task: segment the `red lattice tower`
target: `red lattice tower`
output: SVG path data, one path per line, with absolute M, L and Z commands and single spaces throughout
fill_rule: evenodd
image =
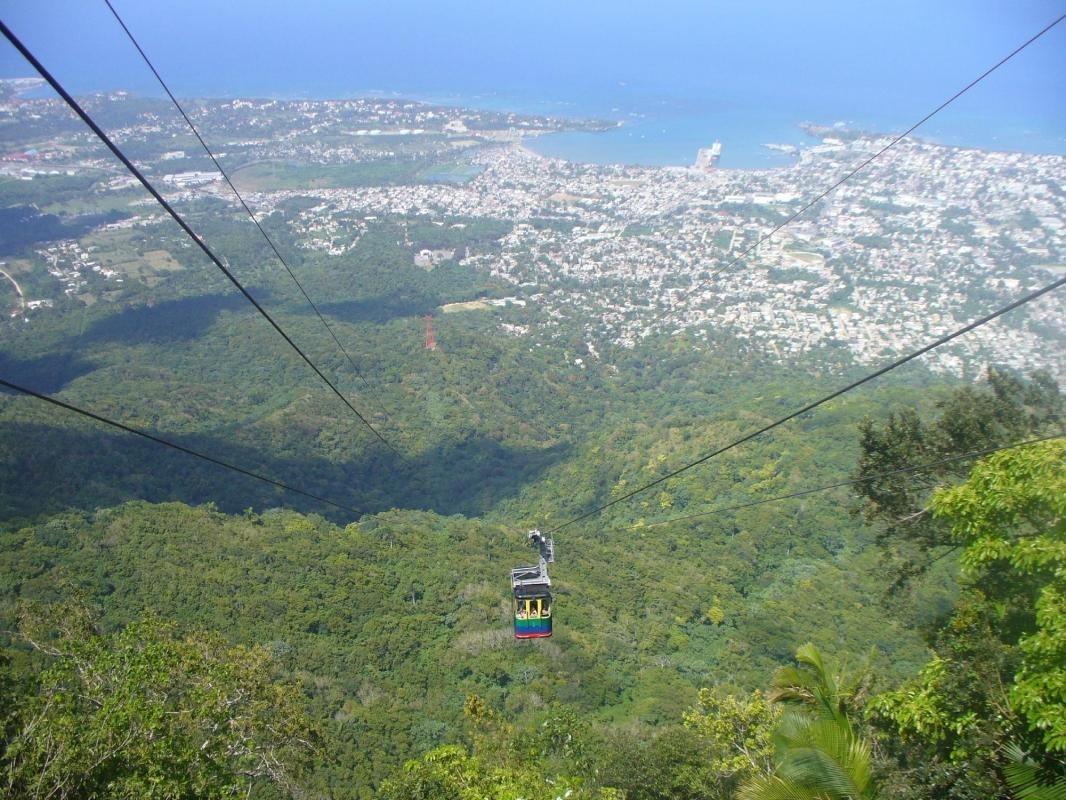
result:
M 432 315 L 430 314 L 424 317 L 425 323 L 425 349 L 433 351 L 437 349 L 437 345 Z

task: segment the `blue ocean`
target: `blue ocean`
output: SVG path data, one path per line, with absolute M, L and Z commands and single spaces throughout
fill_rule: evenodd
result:
M 712 97 L 678 99 L 672 96 L 627 98 L 622 93 L 606 91 L 600 96 L 557 100 L 502 94 L 438 94 L 418 95 L 428 102 L 568 117 L 604 119 L 619 126 L 603 132 L 569 132 L 550 134 L 529 140 L 528 147 L 542 155 L 585 163 L 657 166 L 691 166 L 699 149 L 719 140 L 722 144 L 721 167 L 755 169 L 787 165 L 796 157 L 771 145 L 806 146 L 814 142 L 799 126 L 803 121 L 826 125 L 842 124 L 848 128 L 890 134 L 904 132 L 931 110 L 902 103 L 891 114 L 883 108 L 853 115 L 840 115 L 842 103 L 811 102 L 800 108 L 787 103 L 750 105 L 740 100 L 723 101 Z M 946 145 L 1033 153 L 1066 154 L 1066 119 L 1048 120 L 1038 114 L 1028 119 L 1018 112 L 1001 115 L 966 113 L 944 111 L 917 130 L 914 136 Z
M 501 3 L 496 0 L 398 0 L 376 4 L 357 0 L 311 0 L 296 4 L 271 0 L 170 0 L 112 0 L 177 94 L 188 97 L 342 98 L 375 94 L 494 109 L 610 120 L 621 125 L 605 133 L 566 133 L 543 136 L 530 145 L 543 154 L 585 162 L 660 165 L 690 165 L 700 147 L 722 141 L 722 167 L 758 168 L 787 164 L 790 158 L 764 145 L 807 143 L 799 122 L 836 123 L 887 133 L 905 129 L 1063 14 L 1061 3 L 1050 0 L 940 0 L 899 0 L 890 4 L 832 0 L 786 3 L 776 0 L 598 0 Z M 1042 153 L 1066 153 L 1066 25 L 1063 21 L 922 127 L 916 134 L 945 144 Z M 6 0 L 3 19 L 65 84 L 77 92 L 124 90 L 159 95 L 159 90 L 103 3 L 74 0 Z M 0 78 L 34 74 L 12 47 L 0 46 Z

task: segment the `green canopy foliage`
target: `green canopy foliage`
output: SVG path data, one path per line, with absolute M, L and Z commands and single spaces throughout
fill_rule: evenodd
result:
M 112 798 L 229 798 L 243 796 L 259 783 L 271 783 L 291 794 L 305 767 L 324 756 L 319 733 L 307 714 L 304 699 L 295 686 L 274 681 L 271 657 L 264 648 L 231 647 L 217 634 L 178 635 L 173 625 L 151 615 L 109 636 L 96 630 L 87 608 L 74 602 L 47 606 L 24 604 L 19 615 L 19 637 L 44 656 L 43 669 L 33 679 L 34 691 L 16 699 L 2 757 L 7 797 Z
M 780 715 L 779 709 L 763 691 L 757 689 L 747 696 L 728 693 L 721 689 L 700 689 L 698 705 L 683 716 L 685 726 L 697 732 L 710 743 L 713 753 L 710 766 L 724 781 L 734 784 L 753 777 L 773 773 L 773 732 Z
M 962 387 L 937 404 L 938 417 L 928 422 L 913 408 L 891 413 L 882 423 L 867 417 L 860 426 L 861 457 L 855 477 L 865 480 L 857 486 L 867 520 L 879 526 L 879 542 L 893 567 L 903 579 L 923 572 L 936 548 L 953 546 L 956 542 L 945 519 L 925 512 L 931 490 L 945 481 L 962 479 L 970 469 L 966 460 L 940 464 L 927 471 L 898 473 L 883 477 L 876 476 L 916 464 L 931 463 L 966 453 L 1016 442 L 1061 430 L 1063 399 L 1055 382 L 1045 373 L 1036 373 L 1027 381 L 1007 372 L 990 368 L 984 387 Z
M 1066 712 L 1066 639 L 1063 635 L 1061 598 L 1066 577 L 1066 530 L 1063 513 L 1066 494 L 1066 443 L 1059 439 L 992 455 L 978 463 L 965 483 L 935 492 L 930 502 L 934 517 L 947 525 L 953 542 L 962 548 L 964 592 L 948 624 L 937 637 L 934 657 L 915 678 L 873 700 L 869 710 L 903 738 L 902 758 L 920 757 L 945 767 L 937 785 L 951 784 L 974 796 L 1006 793 L 1008 777 L 1021 775 L 1031 765 L 1046 783 L 1055 784 L 1066 774 L 1063 719 Z M 1010 752 L 1021 752 L 1024 757 L 1007 758 Z
M 1040 732 L 1048 751 L 1066 752 L 1066 613 L 1066 487 L 1066 441 L 1056 440 L 1017 450 L 996 454 L 978 464 L 965 484 L 936 492 L 931 503 L 935 515 L 950 522 L 953 539 L 964 548 L 961 559 L 964 569 L 992 599 L 1010 602 L 1021 596 L 1032 603 L 1034 629 L 1018 636 L 1017 645 L 1021 658 L 1010 694 L 1011 705 L 1026 718 L 1031 729 Z
M 460 784 L 490 798 L 618 791 L 629 800 L 727 799 L 741 784 L 803 768 L 839 793 L 846 777 L 868 793 L 852 688 L 831 682 L 837 676 L 803 660 L 789 681 L 792 698 L 762 691 L 779 665 L 811 641 L 803 656 L 872 653 L 872 668 L 884 688 L 908 691 L 915 676 L 936 702 L 923 725 L 948 732 L 915 745 L 928 775 L 978 764 L 1005 728 L 988 709 L 1014 709 L 1025 746 L 1021 763 L 1045 769 L 1061 720 L 1044 699 L 1057 696 L 1063 598 L 1049 567 L 1006 554 L 974 566 L 979 586 L 959 590 L 951 547 L 966 547 L 947 517 L 925 513 L 933 488 L 965 479 L 969 461 L 873 480 L 873 475 L 1049 432 L 1063 408 L 1056 385 L 995 370 L 974 387 L 914 369 L 885 376 L 875 392 L 855 392 L 566 530 L 554 573 L 556 636 L 536 646 L 514 645 L 507 620 L 507 569 L 528 559 L 517 530 L 560 523 L 664 475 L 823 392 L 827 375 L 858 375 L 844 349 L 828 348 L 784 364 L 710 328 L 699 344 L 689 335 L 651 339 L 630 349 L 596 343 L 595 332 L 562 323 L 545 339 L 511 335 L 530 323 L 530 307 L 505 305 L 437 313 L 438 351 L 422 349 L 422 317 L 445 304 L 505 296 L 516 288 L 462 266 L 461 252 L 490 252 L 511 226 L 492 218 L 362 219 L 331 257 L 295 242 L 288 224 L 318 202 L 294 195 L 262 220 L 366 378 L 366 386 L 335 347 L 254 231 L 218 200 L 189 203 L 188 216 L 270 311 L 405 455 L 398 459 L 373 442 L 268 328 L 165 226 L 94 232 L 80 239 L 103 263 L 121 268 L 123 284 L 55 296 L 51 312 L 0 322 L 3 376 L 358 508 L 355 519 L 41 406 L 35 399 L 0 393 L 0 629 L 16 629 L 20 601 L 59 605 L 70 599 L 56 587 L 73 583 L 101 613 L 97 630 L 51 655 L 30 652 L 17 636 L 2 640 L 0 690 L 18 699 L 17 711 L 0 710 L 9 744 L 11 793 L 26 792 L 33 771 L 59 780 L 24 716 L 51 697 L 69 772 L 90 786 L 110 767 L 134 775 L 160 757 L 160 793 L 208 785 L 206 760 L 242 775 L 211 784 L 259 796 L 268 776 L 193 747 L 193 714 L 170 718 L 175 705 L 219 715 L 197 689 L 207 682 L 250 680 L 267 699 L 277 678 L 306 708 L 336 760 L 314 756 L 304 790 L 338 798 L 456 795 Z M 98 663 L 111 680 L 121 716 L 102 716 L 78 698 L 75 663 Z M 88 189 L 82 179 L 4 187 L 15 203 L 49 203 L 48 215 Z M 121 762 L 93 759 L 129 720 L 151 733 L 150 742 L 185 742 L 164 759 L 149 744 L 123 749 Z M 851 514 L 852 494 L 845 489 L 722 513 L 716 510 L 855 477 L 869 524 Z M 1001 791 L 1001 766 L 968 783 L 939 775 L 904 789 Z M 286 183 L 299 178 L 283 165 L 262 165 L 243 178 Z M 413 156 L 400 171 L 346 179 L 408 180 L 424 164 Z M 415 265 L 421 247 L 455 250 L 431 269 Z M 894 594 L 882 555 L 914 580 Z M 477 696 L 482 720 L 476 727 L 464 712 L 467 696 Z M 34 298 L 47 289 L 27 267 L 26 288 Z M 1025 603 L 999 588 L 1025 587 Z M 89 734 L 72 744 L 75 719 Z M 806 670 L 822 669 L 823 691 Z

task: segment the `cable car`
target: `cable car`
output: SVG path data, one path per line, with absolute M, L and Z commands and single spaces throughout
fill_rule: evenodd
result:
M 538 550 L 540 557 L 537 566 L 517 567 L 511 571 L 511 578 L 513 594 L 514 632 L 515 639 L 528 639 L 547 638 L 552 635 L 552 606 L 551 583 L 547 568 L 548 564 L 554 562 L 554 550 L 553 541 L 542 534 L 537 529 L 528 534 L 529 543 Z

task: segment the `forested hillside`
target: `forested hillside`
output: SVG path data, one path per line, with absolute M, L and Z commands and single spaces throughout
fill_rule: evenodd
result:
M 628 798 L 730 797 L 750 774 L 723 755 L 719 717 L 763 719 L 763 767 L 772 766 L 773 704 L 755 695 L 806 641 L 839 664 L 867 670 L 881 690 L 931 678 L 928 652 L 958 599 L 956 545 L 945 527 L 925 521 L 929 488 L 965 478 L 971 459 L 787 501 L 728 510 L 735 506 L 1053 433 L 1062 402 L 1046 375 L 1027 381 L 996 371 L 982 387 L 960 387 L 912 367 L 790 424 L 572 528 L 557 538 L 557 635 L 539 646 L 518 646 L 510 637 L 507 569 L 528 559 L 523 531 L 555 524 L 620 495 L 775 418 L 859 370 L 831 351 L 784 368 L 731 339 L 695 345 L 683 336 L 595 354 L 579 334 L 536 345 L 499 332 L 529 312 L 513 306 L 436 315 L 438 350 L 424 350 L 421 314 L 447 302 L 498 293 L 500 287 L 452 264 L 427 271 L 410 265 L 421 222 L 411 220 L 372 228 L 349 253 L 341 280 L 313 255 L 295 255 L 312 291 L 333 298 L 325 308 L 368 383 L 363 383 L 275 273 L 251 271 L 254 291 L 330 371 L 400 452 L 386 450 L 333 397 L 313 384 L 281 340 L 202 268 L 108 300 L 5 324 L 3 377 L 358 508 L 360 519 L 15 395 L 0 396 L 5 630 L 73 601 L 102 634 L 93 657 L 155 637 L 178 661 L 206 635 L 221 648 L 248 647 L 265 677 L 285 682 L 322 743 L 310 750 L 268 740 L 295 760 L 284 774 L 256 768 L 232 783 L 291 791 L 293 784 L 336 797 L 452 797 L 451 780 L 486 781 L 482 793 L 537 792 L 552 775 L 591 795 L 611 786 Z M 1004 780 L 1000 756 L 974 778 L 938 746 L 921 758 L 946 761 L 934 777 L 903 758 L 890 781 L 932 798 L 948 785 L 973 798 Z M 48 645 L 36 652 L 23 632 L 5 637 L 16 694 L 49 684 Z M 25 746 L 26 709 L 9 726 L 12 791 L 28 792 Z M 143 754 L 108 766 L 134 776 L 161 755 Z M 247 236 L 228 244 L 244 264 L 264 259 Z M 885 699 L 879 709 L 902 727 L 925 726 Z M 497 236 L 491 226 L 470 225 L 450 237 Z M 91 771 L 92 752 L 76 757 L 67 769 Z M 175 786 L 200 768 L 179 760 Z M 402 763 L 425 753 L 427 760 L 401 774 Z M 117 681 L 115 696 L 141 696 Z M 108 639 L 127 629 L 133 642 Z M 94 710 L 74 707 L 73 722 Z
M 935 681 L 921 696 L 934 703 L 959 648 L 954 634 L 955 559 L 941 559 L 944 544 L 958 548 L 949 520 L 965 496 L 943 498 L 944 542 L 909 541 L 933 566 L 893 591 L 898 574 L 874 543 L 879 524 L 865 525 L 839 503 L 847 494 L 826 494 L 640 530 L 585 525 L 559 541 L 557 636 L 548 643 L 520 647 L 511 640 L 506 569 L 529 558 L 516 525 L 412 510 L 376 513 L 342 527 L 322 517 L 278 509 L 226 515 L 213 507 L 139 503 L 56 515 L 29 525 L 8 523 L 2 542 L 7 628 L 19 625 L 12 615 L 77 599 L 103 631 L 119 631 L 149 617 L 171 621 L 184 636 L 217 631 L 227 646 L 261 647 L 274 678 L 294 685 L 325 749 L 304 762 L 303 786 L 338 796 L 423 797 L 449 797 L 453 781 L 482 782 L 485 798 L 503 786 L 534 793 L 546 778 L 563 776 L 584 793 L 611 785 L 633 798 L 729 796 L 753 771 L 728 757 L 730 726 L 777 725 L 772 705 L 752 695 L 806 641 L 867 683 L 881 690 L 902 686 L 870 706 L 881 716 L 853 716 L 867 738 L 882 735 L 866 725 L 898 725 L 932 748 L 922 759 L 945 760 L 943 774 L 926 772 L 907 751 L 896 769 L 883 753 L 880 768 L 916 796 L 937 797 L 945 785 L 962 784 L 976 798 L 997 780 L 1000 760 L 975 731 L 965 758 L 978 774 L 952 775 L 958 752 L 923 719 L 965 736 L 985 713 L 971 693 L 929 708 L 915 707 L 906 680 Z M 991 388 L 961 389 L 926 424 L 904 416 L 850 426 L 850 446 L 840 454 L 872 475 L 891 470 L 893 458 L 911 465 L 1045 431 L 1061 402 L 1051 384 L 996 377 Z M 966 472 L 967 461 L 949 467 L 864 485 L 871 522 L 894 503 L 924 495 L 928 486 Z M 1035 488 L 1032 524 L 1054 541 L 1061 535 L 1061 511 L 1043 509 L 1061 486 L 1061 448 L 1042 450 L 1049 488 Z M 18 682 L 32 687 L 34 656 L 21 635 L 13 635 L 9 650 Z M 766 497 L 816 481 L 766 470 L 751 497 Z M 1036 596 L 1009 589 L 1020 613 L 1032 615 Z M 632 448 L 653 466 L 660 460 L 640 433 Z M 721 505 L 739 497 L 713 489 L 698 502 Z M 401 777 L 398 764 L 428 750 L 434 753 Z M 930 660 L 922 634 L 952 649 Z M 987 562 L 987 546 L 962 560 L 978 570 Z M 772 767 L 773 738 L 766 732 L 760 764 Z M 718 481 L 750 481 L 753 475 L 725 471 Z M 669 516 L 669 504 L 657 504 L 655 516 Z M 982 773 L 980 758 L 995 762 Z
M 185 138 L 131 140 L 133 155 L 154 164 L 182 212 L 280 326 L 365 418 L 359 419 L 171 223 L 144 210 L 145 197 L 86 155 L 91 173 L 2 181 L 5 287 L 18 286 L 15 311 L 0 322 L 0 444 L 0 785 L 15 798 L 319 797 L 397 800 L 810 800 L 1062 798 L 1066 779 L 1062 395 L 1050 373 L 916 360 L 776 426 L 775 421 L 872 371 L 840 338 L 809 338 L 792 350 L 711 324 L 619 340 L 604 320 L 638 327 L 645 306 L 595 316 L 572 300 L 595 297 L 562 257 L 552 286 L 526 281 L 543 252 L 514 253 L 515 233 L 565 232 L 593 246 L 602 236 L 565 210 L 583 198 L 546 194 L 543 215 L 516 223 L 459 193 L 432 207 L 438 181 L 464 182 L 486 165 L 455 161 L 452 145 L 499 156 L 498 141 L 456 143 L 435 131 L 352 165 L 252 159 L 286 121 L 266 113 L 241 118 L 231 106 L 211 107 L 258 131 L 235 173 L 248 193 L 272 191 L 262 221 L 345 349 L 341 352 L 251 223 L 213 190 L 185 191 L 208 165 Z M 555 534 L 553 638 L 516 643 L 508 570 L 533 559 L 525 534 L 535 527 Z M 20 386 L 179 445 L 170 449 L 41 401 Z M 382 186 L 419 187 L 403 213 L 367 213 Z M 305 197 L 300 184 L 367 191 L 359 215 L 344 210 L 354 195 Z M 1046 307 L 1024 331 L 1026 344 L 1057 341 Z M 773 286 L 804 294 L 803 268 L 773 269 Z M 743 204 L 751 224 L 784 220 L 787 207 Z M 963 298 L 966 313 L 985 313 L 1005 286 Z M 266 482 L 179 451 L 183 447 L 267 477 Z M 70 131 L 35 122 L 24 144 Z M 721 260 L 732 233 L 699 238 Z M 524 282 L 507 282 L 494 263 L 508 261 Z M 343 130 L 315 145 L 349 148 Z M 619 242 L 657 231 L 622 228 Z M 609 194 L 633 182 L 608 176 Z M 402 118 L 432 113 L 412 103 Z M 808 268 L 826 258 L 803 250 Z M 855 310 L 833 306 L 838 323 Z

